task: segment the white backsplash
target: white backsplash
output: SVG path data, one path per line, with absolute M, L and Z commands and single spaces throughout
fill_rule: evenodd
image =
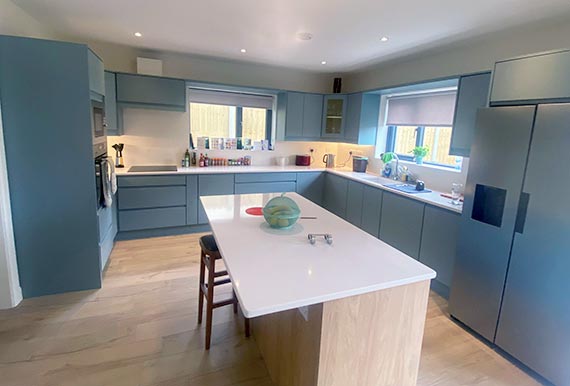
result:
M 125 147 L 123 153 L 125 166 L 170 164 L 179 165 L 188 146 L 189 138 L 189 118 L 187 113 L 142 109 L 129 108 L 124 110 L 124 136 L 108 136 L 109 153 L 114 156 L 114 150 L 110 147 L 116 143 L 124 143 Z M 296 154 L 309 154 L 309 149 L 315 149 L 314 156 L 315 161 L 314 165 L 323 166 L 322 159 L 324 153 L 337 153 L 338 144 L 334 143 L 312 142 L 277 142 L 274 151 L 205 150 L 209 157 L 237 158 L 246 155 L 252 155 L 253 165 L 261 166 L 274 164 L 277 157 L 289 157 L 289 164 L 294 164 Z

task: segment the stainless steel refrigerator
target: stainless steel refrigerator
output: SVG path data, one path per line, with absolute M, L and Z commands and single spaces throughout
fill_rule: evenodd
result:
M 477 117 L 475 137 L 471 152 L 454 274 L 450 297 L 450 309 L 451 315 L 556 385 L 570 385 L 570 103 L 482 108 Z

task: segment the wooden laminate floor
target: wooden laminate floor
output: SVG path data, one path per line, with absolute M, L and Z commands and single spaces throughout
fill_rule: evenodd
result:
M 112 254 L 112 260 L 105 277 L 102 289 L 25 300 L 17 309 L 0 311 L 0 385 L 23 386 L 57 385 L 127 386 L 131 385 L 182 386 L 268 386 L 273 385 L 253 339 L 243 338 L 243 317 L 235 317 L 230 307 L 215 310 L 212 349 L 208 352 L 203 350 L 204 328 L 196 324 L 199 250 L 197 242 L 199 234 L 118 242 Z M 433 293 L 430 299 L 418 385 L 538 385 L 534 380 L 451 321 L 446 314 L 447 302 Z M 219 296 L 229 295 L 231 290 L 226 287 Z

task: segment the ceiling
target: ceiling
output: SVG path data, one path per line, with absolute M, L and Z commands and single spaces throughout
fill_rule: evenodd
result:
M 325 72 L 349 71 L 416 51 L 445 45 L 450 43 L 518 25 L 550 18 L 570 11 L 570 2 L 566 0 L 399 0 L 165 0 L 161 1 L 143 0 L 12 0 L 19 6 L 38 20 L 65 34 L 89 41 L 104 41 L 145 48 L 248 61 Z M 309 42 L 296 38 L 299 32 L 309 32 L 314 36 Z M 390 37 L 386 43 L 379 40 L 382 36 Z M 143 37 L 135 37 L 134 32 L 141 32 Z M 239 52 L 244 47 L 247 53 Z

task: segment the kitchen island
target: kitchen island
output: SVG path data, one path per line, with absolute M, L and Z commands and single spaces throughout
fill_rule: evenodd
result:
M 430 281 L 437 274 L 431 269 L 297 194 L 291 192 L 288 196 L 300 206 L 302 219 L 290 230 L 276 230 L 269 227 L 262 217 L 246 215 L 246 208 L 263 205 L 276 194 L 227 195 L 201 197 L 201 201 L 232 281 L 244 315 L 253 319 L 253 333 L 272 378 L 277 385 L 318 386 L 416 385 Z M 333 237 L 332 246 L 320 239 L 312 246 L 306 236 L 310 233 L 330 233 Z

